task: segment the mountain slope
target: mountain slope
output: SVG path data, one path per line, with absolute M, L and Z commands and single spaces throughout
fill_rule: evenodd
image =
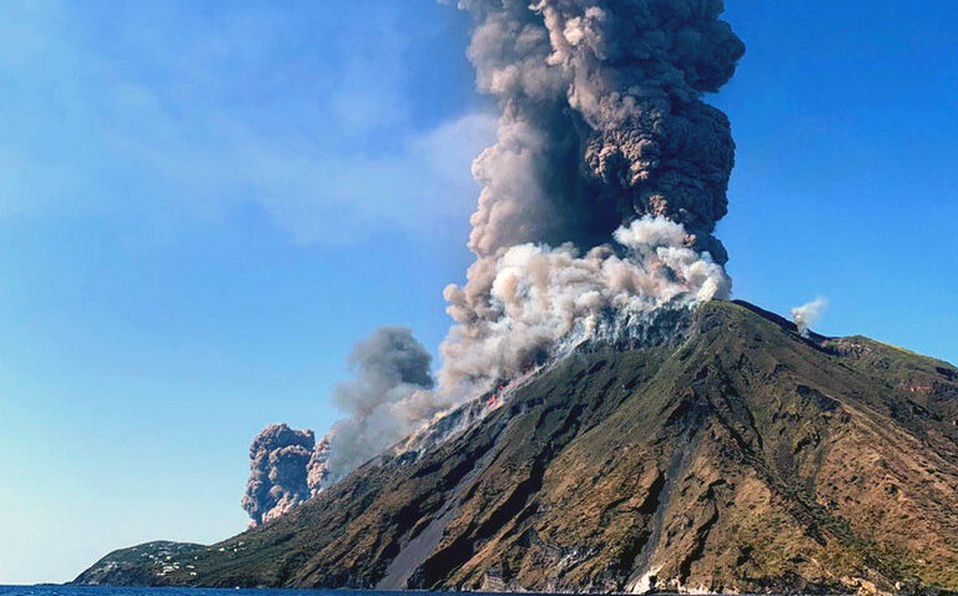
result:
M 745 303 L 712 302 L 700 309 L 682 345 L 627 352 L 604 350 L 569 357 L 518 390 L 511 400 L 463 435 L 423 454 L 408 454 L 371 463 L 289 515 L 220 544 L 190 550 L 195 577 L 181 569 L 149 578 L 154 585 L 243 585 L 573 591 L 709 590 L 714 591 L 914 591 L 919 588 L 958 590 L 958 372 L 954 367 L 864 338 L 801 338 L 790 323 Z M 143 573 L 129 573 L 130 583 L 143 583 Z
M 182 570 L 189 574 L 194 572 L 190 561 L 193 555 L 182 556 L 186 553 L 191 553 L 202 546 L 197 544 L 165 541 L 156 541 L 115 551 L 102 558 L 76 578 L 73 583 L 84 585 L 109 585 L 113 584 L 134 585 L 149 585 L 161 582 L 163 577 L 172 572 Z

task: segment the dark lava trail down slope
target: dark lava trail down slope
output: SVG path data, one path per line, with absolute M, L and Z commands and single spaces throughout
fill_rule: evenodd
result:
M 681 346 L 622 352 L 608 350 L 577 354 L 559 363 L 516 392 L 512 400 L 463 435 L 424 454 L 408 454 L 371 463 L 289 515 L 216 545 L 179 553 L 190 564 L 164 574 L 129 572 L 130 583 L 165 585 L 471 589 L 595 592 L 651 590 L 893 592 L 958 588 L 958 372 L 954 367 L 864 338 L 801 338 L 791 323 L 745 303 L 712 302 L 698 310 L 690 334 Z

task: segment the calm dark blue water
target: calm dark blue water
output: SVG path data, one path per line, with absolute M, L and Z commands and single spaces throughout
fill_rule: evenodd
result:
M 364 591 L 347 592 L 323 590 L 278 590 L 256 589 L 198 589 L 176 588 L 131 588 L 64 586 L 0 586 L 0 596 L 335 596 L 342 596 L 346 594 L 353 594 L 357 596 L 396 596 L 396 592 Z

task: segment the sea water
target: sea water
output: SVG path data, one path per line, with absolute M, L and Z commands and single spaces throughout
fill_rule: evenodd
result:
M 41 586 L 0 586 L 0 596 L 341 596 L 348 594 L 367 596 L 396 596 L 397 592 L 367 591 L 352 591 L 348 592 L 327 590 L 228 589 L 186 588 L 167 587 L 161 588 L 143 588 L 43 585 Z
M 320 589 L 306 590 L 282 589 L 247 589 L 181 588 L 175 587 L 143 588 L 92 586 L 47 585 L 29 586 L 0 586 L 0 596 L 351 596 L 409 596 L 410 592 L 403 592 L 368 590 L 324 590 Z M 429 596 L 462 596 L 462 592 L 429 592 Z M 495 594 L 478 592 L 469 592 L 470 596 L 503 596 L 502 593 Z

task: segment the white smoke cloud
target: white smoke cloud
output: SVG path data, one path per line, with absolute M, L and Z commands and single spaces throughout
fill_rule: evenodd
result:
M 599 246 L 582 254 L 571 242 L 555 248 L 528 243 L 511 247 L 498 258 L 481 262 L 488 267 L 489 289 L 476 295 L 469 294 L 470 287 L 447 286 L 448 313 L 460 323 L 453 328 L 441 349 L 445 365 L 440 372 L 441 390 L 450 394 L 471 392 L 496 380 L 511 379 L 544 358 L 555 357 L 558 345 L 568 347 L 597 336 L 613 340 L 650 322 L 652 313 L 660 308 L 687 309 L 714 298 L 728 298 L 731 283 L 723 268 L 714 262 L 708 253 L 700 254 L 687 246 L 688 236 L 682 226 L 665 218 L 647 216 L 619 229 L 613 234 L 618 247 Z
M 444 413 L 502 381 L 513 379 L 535 366 L 561 356 L 583 342 L 596 339 L 616 341 L 641 335 L 661 311 L 686 311 L 705 301 L 728 296 L 731 283 L 723 268 L 706 253 L 699 253 L 688 246 L 688 236 L 681 225 L 662 217 L 646 216 L 618 229 L 614 234 L 615 246 L 599 246 L 582 254 L 571 242 L 555 248 L 529 243 L 513 246 L 497 258 L 480 262 L 492 266 L 490 291 L 476 297 L 482 304 L 469 304 L 468 287 L 449 286 L 446 290 L 450 314 L 459 321 L 440 348 L 444 359 L 437 391 L 429 372 L 430 355 L 405 327 L 383 327 L 355 347 L 350 358 L 356 378 L 336 388 L 332 400 L 350 416 L 338 422 L 320 444 L 308 466 L 309 488 L 316 493 Z M 485 313 L 482 319 L 470 318 L 477 311 Z
M 804 337 L 808 337 L 811 327 L 817 323 L 827 305 L 827 299 L 818 296 L 815 300 L 791 309 L 791 314 L 800 334 Z

